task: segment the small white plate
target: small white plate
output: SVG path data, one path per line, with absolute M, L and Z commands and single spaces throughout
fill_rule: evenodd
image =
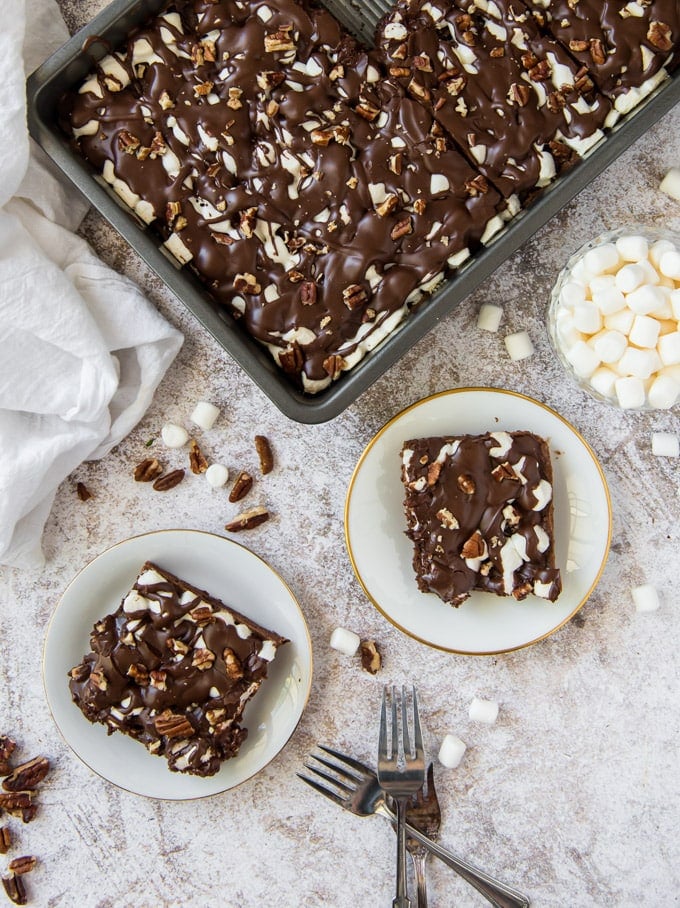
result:
M 349 485 L 345 508 L 345 538 L 352 566 L 369 599 L 386 618 L 406 634 L 433 647 L 460 654 L 489 655 L 522 648 L 548 636 L 571 619 L 589 597 L 605 566 L 611 538 L 611 504 L 605 477 L 593 451 L 577 431 L 558 414 L 541 403 L 514 392 L 480 388 L 463 388 L 440 393 L 411 405 L 388 422 L 368 444 L 358 462 Z M 406 536 L 400 452 L 404 441 L 413 438 L 442 435 L 477 434 L 501 430 L 530 431 L 548 440 L 553 465 L 556 562 L 562 573 L 563 590 L 555 604 L 531 595 L 521 602 L 477 591 L 457 609 L 442 602 L 435 594 L 419 591 L 412 567 L 412 543 Z
M 96 773 L 121 788 L 140 795 L 173 800 L 191 799 L 227 791 L 256 774 L 278 754 L 295 730 L 308 700 L 312 676 L 312 653 L 309 633 L 299 604 L 281 577 L 260 558 L 233 540 L 198 531 L 168 530 L 132 537 L 103 552 L 79 572 L 63 594 L 50 621 L 44 646 L 43 677 L 48 703 L 58 728 L 77 756 Z M 170 772 L 164 759 L 148 753 L 143 745 L 119 732 L 108 736 L 104 726 L 90 723 L 72 701 L 68 684 L 68 673 L 91 649 L 88 638 L 95 622 L 116 609 L 146 560 L 151 560 L 190 583 L 202 588 L 263 626 L 289 639 L 279 650 L 259 691 L 245 709 L 243 723 L 249 734 L 238 755 L 226 761 L 216 775 L 206 778 Z

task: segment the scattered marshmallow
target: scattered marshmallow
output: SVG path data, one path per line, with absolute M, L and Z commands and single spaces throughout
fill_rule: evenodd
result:
M 660 601 L 658 592 L 652 584 L 644 584 L 633 588 L 631 591 L 636 610 L 639 612 L 649 612 L 657 610 L 660 605 Z
M 476 721 L 488 724 L 494 724 L 497 718 L 499 710 L 499 704 L 495 701 L 482 699 L 475 697 L 472 701 L 469 708 L 469 717 L 472 721 Z
M 657 456 L 670 457 L 677 458 L 680 454 L 680 442 L 677 436 L 670 433 L 656 432 L 652 434 L 652 453 Z
M 334 629 L 331 636 L 330 643 L 331 647 L 347 656 L 351 656 L 355 655 L 360 645 L 361 640 L 359 636 L 353 632 L 341 627 Z
M 530 357 L 534 352 L 534 348 L 531 339 L 526 331 L 519 331 L 505 337 L 505 343 L 507 351 L 512 361 L 518 361 Z
M 480 309 L 477 324 L 478 328 L 494 333 L 498 331 L 502 317 L 503 311 L 501 307 L 491 304 L 483 304 Z
M 667 195 L 674 199 L 680 201 L 680 168 L 671 168 L 666 174 L 659 185 L 659 189 Z
M 162 428 L 161 433 L 162 441 L 167 447 L 174 448 L 179 448 L 185 445 L 189 438 L 188 432 L 181 426 L 167 422 Z
M 205 473 L 205 477 L 210 486 L 214 488 L 220 488 L 227 484 L 229 477 L 229 471 L 227 467 L 221 464 L 210 464 Z
M 465 743 L 455 735 L 451 734 L 446 734 L 439 749 L 438 758 L 441 764 L 447 768 L 452 769 L 457 767 L 460 763 L 466 748 Z
M 214 405 L 206 401 L 199 401 L 196 405 L 190 417 L 191 422 L 197 425 L 202 429 L 206 431 L 210 430 L 214 425 L 221 411 Z

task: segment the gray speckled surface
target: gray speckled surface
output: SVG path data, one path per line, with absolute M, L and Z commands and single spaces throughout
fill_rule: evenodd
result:
M 637 222 L 680 229 L 680 206 L 656 189 L 667 168 L 680 165 L 680 109 L 676 109 L 654 127 L 341 416 L 322 426 L 301 426 L 284 418 L 105 223 L 92 212 L 81 230 L 105 260 L 138 281 L 165 316 L 185 333 L 186 342 L 139 427 L 102 462 L 82 465 L 60 488 L 44 536 L 47 566 L 38 577 L 7 569 L 0 574 L 0 730 L 15 733 L 28 757 L 42 751 L 55 761 L 37 819 L 27 826 L 11 822 L 19 840 L 15 853 L 35 853 L 42 861 L 28 882 L 35 906 L 203 906 L 218 902 L 241 908 L 389 905 L 393 894 L 393 837 L 385 823 L 344 814 L 294 778 L 307 752 L 320 740 L 372 761 L 381 682 L 418 680 L 431 752 L 449 731 L 464 739 L 469 747 L 458 770 L 439 769 L 437 779 L 443 811 L 443 842 L 529 894 L 535 906 L 667 906 L 680 901 L 680 826 L 677 712 L 680 639 L 678 581 L 679 461 L 651 456 L 651 431 L 679 431 L 677 413 L 622 413 L 592 401 L 567 380 L 551 352 L 544 323 L 549 290 L 563 262 L 582 242 L 606 229 Z M 220 532 L 234 508 L 199 480 L 152 498 L 132 481 L 131 472 L 164 422 L 183 419 L 201 397 L 219 404 L 223 417 L 203 439 L 206 452 L 235 469 L 255 464 L 251 437 L 261 431 L 272 439 L 278 466 L 262 485 L 275 518 L 242 540 L 284 576 L 300 600 L 313 640 L 315 667 L 310 701 L 292 741 L 262 773 L 232 792 L 189 803 L 154 802 L 122 792 L 95 776 L 73 756 L 51 721 L 41 684 L 41 653 L 45 626 L 64 588 L 79 569 L 108 546 L 131 535 L 171 526 Z M 490 385 L 528 393 L 556 409 L 582 432 L 601 460 L 610 488 L 614 513 L 613 547 L 603 578 L 578 617 L 550 638 L 526 650 L 491 658 L 459 657 L 428 648 L 400 634 L 369 604 L 351 570 L 343 538 L 343 502 L 354 464 L 375 431 L 403 407 L 434 391 L 465 385 Z M 379 641 L 384 652 L 384 671 L 374 679 L 328 646 L 331 630 L 340 624 Z M 477 906 L 485 902 L 444 867 L 430 864 L 432 906 Z M 501 715 L 493 727 L 471 724 L 466 712 L 473 695 L 498 699 Z M 537 351 L 520 365 L 509 362 L 502 335 L 527 328 Z M 661 609 L 648 615 L 635 613 L 629 589 L 652 581 L 661 591 Z M 503 304 L 505 315 L 498 336 L 476 329 L 479 306 L 486 301 Z M 86 22 L 103 4 L 61 0 L 71 30 Z M 80 479 L 96 496 L 85 504 L 74 493 Z

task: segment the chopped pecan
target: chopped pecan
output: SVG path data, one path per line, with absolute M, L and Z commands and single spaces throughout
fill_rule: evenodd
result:
M 516 600 L 521 601 L 525 599 L 533 590 L 532 584 L 528 581 L 526 581 L 516 588 L 512 590 L 512 595 Z
M 13 874 L 8 877 L 2 877 L 2 881 L 3 887 L 8 897 L 15 905 L 27 905 L 27 897 L 24 885 L 21 877 Z
M 391 155 L 388 162 L 388 165 L 391 172 L 399 176 L 402 172 L 403 164 L 403 155 L 400 151 L 396 153 Z
M 0 775 L 4 775 L 10 771 L 10 760 L 12 755 L 16 748 L 16 742 L 10 737 L 6 735 L 0 735 Z
M 606 53 L 604 45 L 601 39 L 594 38 L 590 40 L 590 52 L 593 62 L 598 65 L 603 65 L 606 61 Z
M 316 303 L 317 299 L 317 287 L 314 281 L 304 281 L 300 287 L 300 300 L 303 305 L 312 305 Z
M 11 872 L 19 876 L 23 875 L 32 871 L 37 864 L 37 858 L 34 856 L 25 855 L 14 859 L 9 863 L 8 868 Z
M 413 222 L 411 216 L 407 216 L 400 219 L 393 227 L 390 234 L 391 239 L 396 240 L 413 233 Z
M 199 648 L 194 651 L 192 659 L 192 666 L 196 668 L 200 671 L 205 671 L 211 668 L 215 660 L 215 653 L 207 648 Z
M 431 93 L 428 88 L 420 83 L 416 77 L 412 78 L 407 87 L 407 91 L 414 97 L 422 101 L 427 102 L 431 100 Z
M 523 108 L 528 103 L 531 93 L 531 89 L 526 84 L 520 83 L 512 83 L 507 96 L 510 104 L 514 103 Z
M 297 342 L 293 342 L 291 346 L 279 353 L 279 363 L 284 372 L 291 374 L 299 373 L 302 369 L 304 362 L 304 358 L 300 347 Z
M 231 648 L 226 647 L 223 652 L 223 657 L 225 664 L 226 673 L 231 680 L 239 680 L 244 676 L 244 672 L 242 664 L 236 653 Z
M 445 508 L 441 508 L 436 515 L 441 524 L 442 527 L 447 529 L 454 530 L 459 528 L 459 522 L 449 509 Z
M 234 482 L 231 490 L 229 494 L 229 501 L 233 503 L 238 501 L 245 497 L 253 486 L 253 479 L 252 475 L 245 471 L 240 471 Z
M 213 82 L 207 80 L 194 86 L 194 94 L 196 98 L 200 98 L 204 97 L 208 95 L 212 92 L 213 86 Z
M 443 466 L 442 461 L 436 460 L 429 464 L 427 472 L 427 485 L 431 487 L 437 483 Z
M 90 672 L 89 680 L 93 687 L 98 690 L 105 692 L 108 687 L 108 681 L 102 669 L 98 668 Z
M 389 193 L 381 203 L 376 206 L 375 211 L 381 217 L 385 217 L 393 211 L 398 206 L 398 197 L 393 193 Z
M 197 475 L 204 473 L 208 468 L 208 463 L 195 439 L 192 439 L 190 444 L 189 457 L 190 468 L 192 472 Z
M 375 676 L 382 667 L 382 657 L 375 642 L 368 640 L 362 640 L 360 644 L 360 653 L 362 668 Z
M 508 479 L 516 480 L 517 478 L 513 469 L 509 462 L 506 461 L 497 465 L 491 472 L 492 477 L 499 482 Z
M 130 665 L 126 674 L 130 677 L 140 686 L 144 687 L 150 685 L 150 675 L 148 669 L 141 663 L 135 663 Z
M 253 235 L 253 228 L 256 218 L 257 211 L 256 207 L 251 207 L 240 212 L 239 219 L 239 230 L 245 238 L 251 238 Z
M 462 558 L 467 559 L 474 559 L 482 557 L 484 555 L 485 547 L 484 539 L 478 529 L 468 539 L 463 546 L 460 553 Z
M 365 99 L 361 99 L 355 108 L 355 112 L 360 116 L 370 122 L 374 121 L 378 116 L 380 112 L 379 108 L 376 107 Z
M 347 307 L 352 311 L 358 308 L 368 300 L 368 295 L 366 290 L 360 285 L 355 283 L 349 285 L 342 290 L 343 301 Z
M 162 691 L 167 689 L 166 681 L 167 677 L 167 673 L 163 670 L 153 670 L 149 673 L 150 681 L 150 686 Z
M 84 482 L 78 482 L 76 486 L 76 490 L 78 498 L 82 501 L 86 501 L 94 497 Z
M 406 78 L 411 75 L 411 71 L 409 67 L 393 65 L 389 67 L 389 72 L 392 77 L 397 78 Z
M 11 846 L 12 842 L 12 838 L 10 829 L 6 826 L 2 826 L 4 827 L 0 827 L 0 854 L 6 854 Z
M 228 99 L 226 103 L 229 108 L 235 110 L 242 108 L 243 106 L 240 98 L 243 93 L 242 89 L 235 87 L 230 87 L 228 90 Z
M 548 108 L 551 112 L 556 113 L 565 107 L 567 102 L 564 94 L 560 91 L 553 91 L 548 94 L 547 103 Z
M 176 469 L 156 479 L 153 483 L 153 489 L 157 491 L 167 491 L 175 487 L 183 481 L 185 474 L 185 469 Z
M 155 458 L 147 458 L 135 467 L 134 474 L 135 481 L 140 482 L 151 482 L 163 474 L 163 468 L 159 461 Z
M 571 39 L 569 42 L 569 49 L 574 52 L 579 53 L 586 52 L 589 48 L 589 43 L 587 40 L 579 39 Z
M 461 35 L 461 37 L 464 43 L 468 46 L 476 46 L 477 42 L 477 34 L 472 29 L 464 31 Z
M 267 509 L 262 506 L 257 506 L 239 514 L 231 521 L 225 525 L 225 530 L 232 532 L 237 532 L 252 529 L 258 526 L 268 520 L 270 515 Z
M 465 494 L 471 495 L 475 493 L 476 487 L 475 482 L 471 476 L 462 474 L 457 477 L 457 484 L 460 490 Z
M 201 626 L 205 626 L 215 620 L 212 608 L 208 604 L 203 604 L 193 608 L 188 613 L 192 621 Z
M 283 52 L 293 50 L 295 50 L 296 45 L 291 33 L 293 29 L 293 25 L 284 25 L 277 31 L 264 36 L 264 48 L 267 53 Z
M 45 777 L 49 771 L 50 765 L 47 758 L 39 756 L 16 767 L 2 782 L 2 788 L 6 791 L 11 792 L 24 791 L 28 789 L 34 789 Z
M 420 54 L 412 57 L 412 64 L 415 69 L 425 72 L 433 72 L 432 66 L 430 58 L 427 54 Z
M 671 28 L 666 23 L 656 20 L 652 20 L 647 31 L 647 40 L 657 49 L 665 53 L 672 50 L 673 44 Z
M 150 155 L 153 159 L 158 156 L 163 156 L 167 151 L 167 146 L 161 132 L 157 130 L 154 135 L 150 148 Z
M 413 206 L 415 213 L 419 215 L 423 215 L 427 207 L 427 203 L 424 199 L 420 198 L 414 201 Z
M 287 275 L 288 279 L 291 283 L 297 283 L 301 282 L 304 278 L 304 274 L 298 270 L 292 269 L 294 270 L 289 271 Z
M 273 468 L 274 463 L 273 454 L 270 444 L 266 436 L 260 435 L 256 435 L 254 440 L 256 451 L 258 455 L 260 463 L 260 468 L 263 475 L 269 473 Z
M 154 726 L 158 734 L 171 738 L 187 738 L 193 736 L 195 732 L 191 723 L 187 717 L 174 713 L 170 709 L 166 709 L 155 717 L 154 722 Z
M 468 196 L 475 197 L 485 194 L 489 188 L 488 182 L 482 174 L 478 174 L 477 176 L 465 182 L 464 187 Z
M 166 646 L 174 653 L 180 655 L 185 655 L 189 649 L 188 645 L 182 640 L 178 638 L 171 637 L 166 640 Z
M 253 274 L 248 272 L 237 274 L 233 281 L 233 286 L 238 292 L 250 295 L 258 295 L 261 291 L 261 285 Z
M 126 154 L 133 155 L 141 145 L 141 141 L 127 130 L 121 130 L 118 136 L 118 144 L 120 149 Z
M 501 45 L 494 47 L 490 50 L 489 55 L 492 58 L 501 58 L 505 56 L 505 48 Z
M 334 379 L 338 377 L 345 365 L 345 361 L 343 357 L 337 354 L 332 354 L 324 359 L 322 364 L 325 372 Z

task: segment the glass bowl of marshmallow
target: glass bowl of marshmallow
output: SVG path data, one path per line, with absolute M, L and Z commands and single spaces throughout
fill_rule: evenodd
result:
M 591 396 L 624 409 L 643 410 L 672 408 L 680 399 L 680 236 L 662 230 L 645 227 L 629 227 L 605 233 L 586 244 L 574 253 L 560 274 L 551 295 L 548 323 L 552 343 L 564 367 Z

